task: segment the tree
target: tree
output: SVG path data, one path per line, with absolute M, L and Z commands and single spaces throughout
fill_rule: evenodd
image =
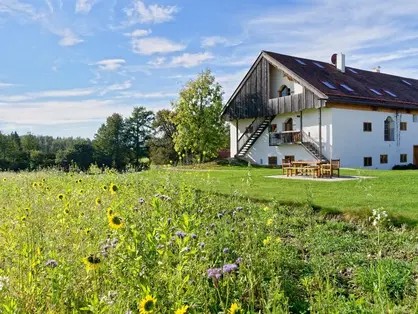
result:
M 33 150 L 38 150 L 39 146 L 39 144 L 38 140 L 36 136 L 30 133 L 26 133 L 28 134 L 21 136 L 21 146 L 23 151 L 29 152 Z
M 140 158 L 147 156 L 147 152 L 146 145 L 147 141 L 150 137 L 152 132 L 152 123 L 154 119 L 154 112 L 146 110 L 146 108 L 142 107 L 135 107 L 130 117 L 125 120 L 125 134 L 126 142 L 129 148 L 133 154 L 133 163 L 138 170 L 140 163 Z
M 189 152 L 200 162 L 202 162 L 209 158 L 215 157 L 218 149 L 222 147 L 225 137 L 225 130 L 221 117 L 223 92 L 221 86 L 215 81 L 215 77 L 211 74 L 210 70 L 206 70 L 198 75 L 197 80 L 191 80 L 180 92 L 179 99 L 173 103 L 173 108 L 175 112 L 174 121 L 176 127 L 176 131 L 174 137 L 175 148 L 178 153 Z
M 159 165 L 163 164 L 167 164 L 171 162 L 177 162 L 178 156 L 174 148 L 174 144 L 173 139 L 176 129 L 176 127 L 173 121 L 173 117 L 174 113 L 168 109 L 164 109 L 157 112 L 155 120 L 153 124 L 154 131 L 155 135 L 149 142 L 150 152 L 150 158 L 153 163 Z
M 124 135 L 124 129 L 125 127 L 123 118 L 120 114 L 114 113 L 113 115 L 107 118 L 106 122 L 99 129 L 95 135 L 93 146 L 95 150 L 95 158 L 98 164 L 122 170 L 126 164 L 126 145 Z

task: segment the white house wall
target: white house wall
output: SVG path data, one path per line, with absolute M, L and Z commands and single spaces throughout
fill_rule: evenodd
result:
M 230 157 L 234 157 L 237 153 L 237 142 L 236 121 L 230 121 L 232 122 L 228 122 L 230 129 Z
M 284 74 L 284 72 L 272 66 L 270 66 L 270 98 L 275 98 L 279 97 L 279 91 L 282 86 L 285 85 L 289 88 L 290 88 L 292 94 L 293 93 L 298 94 L 303 92 L 303 86 L 293 81 L 290 81 Z
M 364 157 L 372 157 L 372 166 L 367 168 L 376 169 L 390 169 L 397 164 L 407 164 L 413 162 L 413 146 L 418 144 L 418 123 L 414 122 L 411 114 L 399 114 L 397 118 L 395 113 L 372 111 L 364 111 L 332 108 L 332 117 L 335 127 L 333 132 L 334 142 L 332 154 L 334 158 L 340 158 L 342 167 L 363 167 L 364 163 Z M 395 122 L 395 141 L 384 141 L 384 120 L 390 115 Z M 372 132 L 363 132 L 363 122 L 372 122 Z M 388 155 L 388 164 L 380 164 L 380 154 Z M 400 131 L 400 122 L 407 122 L 407 131 Z M 407 154 L 407 163 L 400 163 L 400 154 Z

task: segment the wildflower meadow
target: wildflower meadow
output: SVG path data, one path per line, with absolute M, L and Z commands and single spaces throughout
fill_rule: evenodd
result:
M 4 174 L 0 181 L 0 313 L 229 313 L 415 313 L 418 308 L 417 282 L 418 274 L 418 234 L 414 228 L 393 225 L 384 208 L 376 208 L 367 219 L 317 213 L 311 204 L 285 205 L 275 201 L 263 202 L 249 199 L 240 194 L 239 189 L 227 195 L 200 188 L 212 184 L 210 176 L 200 176 L 200 182 L 192 185 L 174 171 L 151 171 L 144 173 L 119 174 L 114 172 L 97 174 L 49 172 Z

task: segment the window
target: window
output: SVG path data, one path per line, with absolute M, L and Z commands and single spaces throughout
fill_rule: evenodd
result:
M 376 94 L 381 96 L 382 94 L 378 91 L 372 88 L 369 88 L 370 90 Z
M 353 89 L 347 85 L 343 83 L 341 83 L 340 86 L 341 86 L 347 90 L 347 91 L 352 92 L 353 92 Z
M 409 82 L 405 80 L 402 80 L 402 82 L 410 86 L 411 86 L 413 85 Z
M 397 95 L 388 90 L 384 89 L 384 91 L 388 94 L 393 97 L 397 97 Z
M 277 156 L 269 156 L 268 159 L 268 165 L 271 166 L 277 166 Z
M 350 68 L 348 68 L 348 70 L 355 74 L 357 74 L 359 73 L 355 70 Z
M 299 59 L 295 59 L 298 63 L 302 65 L 306 65 L 303 61 Z
M 416 123 L 418 122 L 418 114 L 413 114 L 413 122 Z
M 400 162 L 402 163 L 406 163 L 407 161 L 407 154 L 400 154 Z
M 384 140 L 387 141 L 394 141 L 395 134 L 394 123 L 393 119 L 391 117 L 387 117 L 385 121 L 384 122 Z
M 372 123 L 370 122 L 364 122 L 363 125 L 363 131 L 366 132 L 371 132 L 372 130 Z
M 331 89 L 336 89 L 336 87 L 327 81 L 322 81 L 322 83 L 326 86 Z
M 279 97 L 289 96 L 290 94 L 290 88 L 289 88 L 285 85 L 283 85 L 279 90 Z
M 271 124 L 270 127 L 270 132 L 274 133 L 277 132 L 277 124 Z
M 292 118 L 288 118 L 283 125 L 283 131 L 292 131 L 293 129 L 293 120 Z
M 315 62 L 313 62 L 316 66 L 320 68 L 324 68 L 325 67 L 320 64 L 321 63 Z
M 364 167 L 368 167 L 372 166 L 372 157 L 364 157 Z
M 293 162 L 295 159 L 294 155 L 287 155 L 283 157 L 285 158 L 284 159 L 289 162 Z
M 400 130 L 403 131 L 407 131 L 407 122 L 400 122 Z
M 388 162 L 388 155 L 380 155 L 380 164 L 387 164 Z

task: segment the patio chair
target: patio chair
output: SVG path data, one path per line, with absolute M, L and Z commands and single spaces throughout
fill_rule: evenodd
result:
M 334 159 L 336 160 L 331 160 L 331 169 L 332 173 L 331 176 L 336 172 L 339 178 L 340 176 L 340 159 Z
M 331 163 L 326 163 L 328 164 L 321 164 L 320 167 L 320 173 L 321 177 L 328 177 L 332 178 L 333 170 L 332 172 L 332 167 Z
M 292 168 L 293 167 L 291 161 L 287 159 L 282 159 L 282 174 L 284 175 L 286 171 L 287 176 L 288 174 L 288 168 Z

